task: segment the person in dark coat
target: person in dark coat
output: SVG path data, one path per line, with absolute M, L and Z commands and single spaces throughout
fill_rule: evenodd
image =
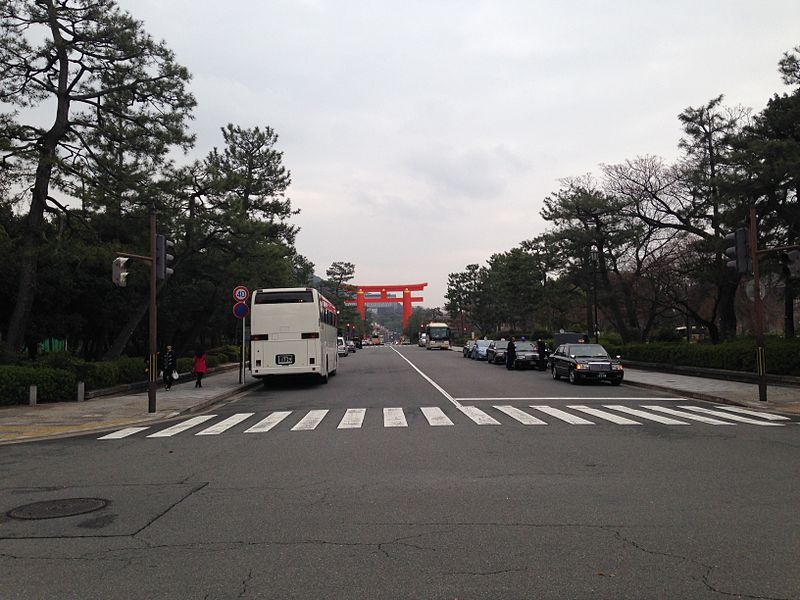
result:
M 512 336 L 508 344 L 506 351 L 506 366 L 508 370 L 513 370 L 516 358 L 515 338 Z
M 169 391 L 173 382 L 173 373 L 177 367 L 177 359 L 171 345 L 167 345 L 163 358 L 163 373 L 165 388 L 165 390 Z
M 543 339 L 540 336 L 537 341 L 538 365 L 539 370 L 545 370 L 546 366 L 546 345 Z
M 207 370 L 205 350 L 198 348 L 195 352 L 193 360 L 193 371 L 196 375 L 196 382 L 195 387 L 202 387 L 202 379 Z

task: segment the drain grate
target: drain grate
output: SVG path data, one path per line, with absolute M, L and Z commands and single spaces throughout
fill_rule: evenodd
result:
M 97 498 L 67 498 L 61 499 L 37 502 L 21 506 L 11 510 L 7 514 L 10 518 L 25 520 L 35 520 L 68 517 L 88 513 L 102 509 L 108 504 L 108 500 Z

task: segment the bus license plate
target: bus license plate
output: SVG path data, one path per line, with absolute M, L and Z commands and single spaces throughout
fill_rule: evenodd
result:
M 292 354 L 280 354 L 276 356 L 276 365 L 290 365 L 294 364 L 295 360 L 295 356 Z

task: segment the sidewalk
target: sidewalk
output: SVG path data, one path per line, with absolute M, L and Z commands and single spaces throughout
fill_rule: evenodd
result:
M 41 403 L 34 406 L 24 405 L 0 406 L 0 444 L 60 437 L 109 430 L 161 421 L 185 414 L 200 411 L 234 396 L 243 390 L 262 384 L 248 377 L 245 384 L 239 384 L 239 370 L 230 370 L 208 375 L 203 379 L 203 388 L 194 388 L 194 380 L 173 384 L 171 391 L 165 391 L 160 384 L 157 390 L 155 413 L 148 413 L 148 395 L 146 391 L 114 396 L 99 397 L 80 402 Z
M 39 404 L 35 406 L 21 405 L 0 407 L 0 444 L 37 440 L 120 429 L 129 426 L 152 423 L 203 410 L 233 397 L 245 390 L 262 384 L 250 378 L 243 385 L 238 383 L 239 372 L 234 370 L 207 375 L 201 388 L 195 388 L 193 381 L 174 384 L 169 392 L 159 388 L 157 394 L 156 413 L 148 413 L 148 397 L 146 392 L 100 397 L 81 402 Z M 768 403 L 758 401 L 758 385 L 745 383 L 632 369 L 625 369 L 625 384 L 699 400 L 744 406 L 756 409 L 800 415 L 800 387 L 768 386 Z

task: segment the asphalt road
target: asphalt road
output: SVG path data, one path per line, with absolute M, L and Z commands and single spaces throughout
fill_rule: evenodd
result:
M 453 352 L 432 352 L 411 346 L 368 348 L 342 360 L 338 375 L 326 386 L 303 380 L 277 381 L 200 415 L 100 439 L 98 435 L 1 447 L 0 458 L 0 599 L 210 598 L 800 598 L 800 482 L 800 427 L 792 420 L 770 420 L 622 385 L 572 385 L 536 371 L 514 371 L 468 360 Z M 77 516 L 32 520 L 14 519 L 5 513 L 32 502 L 95 497 L 109 502 L 103 509 Z

